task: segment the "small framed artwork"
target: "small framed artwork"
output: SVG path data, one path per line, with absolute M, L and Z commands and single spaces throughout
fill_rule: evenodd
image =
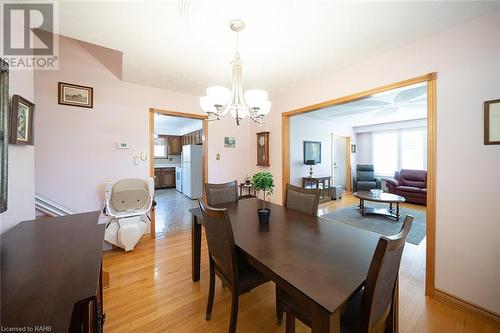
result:
M 484 145 L 500 145 L 500 99 L 495 100 L 487 101 L 484 104 Z
M 10 126 L 10 137 L 9 142 L 12 144 L 33 145 L 34 141 L 34 134 L 33 130 L 34 120 L 34 109 L 35 105 L 26 99 L 18 95 L 13 95 L 12 100 Z
M 321 163 L 321 142 L 313 141 L 304 141 L 303 144 L 303 152 L 304 164 L 309 160 L 315 160 L 317 164 Z
M 62 105 L 76 106 L 79 107 L 93 108 L 93 88 L 91 87 L 84 86 L 72 84 L 62 82 L 58 82 L 58 103 Z
M 235 148 L 235 141 L 236 143 L 235 137 L 225 137 L 224 140 L 224 147 L 227 148 Z

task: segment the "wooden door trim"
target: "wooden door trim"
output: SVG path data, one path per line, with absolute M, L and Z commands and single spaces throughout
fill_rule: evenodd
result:
M 179 111 L 164 110 L 155 108 L 149 108 L 149 142 L 150 150 L 149 148 L 150 164 L 150 177 L 154 177 L 154 114 L 156 113 L 164 115 L 171 116 L 193 119 L 198 119 L 203 121 L 202 124 L 203 136 L 202 140 L 203 144 L 203 161 L 202 184 L 202 196 L 205 192 L 204 187 L 208 180 L 208 116 L 199 114 L 179 112 Z M 155 237 L 155 212 L 153 209 L 150 216 L 151 220 L 150 237 L 154 239 Z
M 417 77 L 389 84 L 357 93 L 311 105 L 297 109 L 282 113 L 282 198 L 284 198 L 286 185 L 290 180 L 290 117 L 311 112 L 324 108 L 355 101 L 382 92 L 415 84 L 420 83 L 427 82 L 427 183 L 427 197 L 426 216 L 427 222 L 426 239 L 426 273 L 425 294 L 429 296 L 434 296 L 435 282 L 435 213 L 436 171 L 436 87 L 437 73 L 433 72 Z

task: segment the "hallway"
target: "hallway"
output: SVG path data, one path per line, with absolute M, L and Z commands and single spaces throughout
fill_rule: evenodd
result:
M 189 230 L 191 226 L 191 214 L 189 213 L 189 209 L 197 206 L 197 200 L 192 200 L 183 194 L 173 189 L 161 189 L 155 191 L 155 199 L 158 205 L 155 207 L 156 225 L 156 235 L 169 234 Z

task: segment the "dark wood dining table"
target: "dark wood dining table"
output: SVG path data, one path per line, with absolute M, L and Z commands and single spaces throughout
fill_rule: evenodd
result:
M 291 210 L 282 206 L 270 203 L 271 215 L 269 225 L 259 225 L 257 210 L 263 202 L 255 197 L 219 206 L 228 209 L 233 230 L 236 245 L 247 257 L 249 262 L 286 292 L 299 299 L 302 305 L 310 309 L 313 333 L 332 332 L 340 332 L 340 314 L 344 305 L 364 284 L 370 263 L 380 235 L 360 228 Z M 192 278 L 194 282 L 200 280 L 201 229 L 203 218 L 199 208 L 192 208 Z M 397 332 L 397 301 L 395 301 L 388 320 L 388 331 Z
M 3 234 L 0 241 L 1 257 L 0 271 L 1 279 L 1 307 L 0 332 L 101 332 L 104 321 L 102 302 L 102 252 L 106 225 L 99 221 L 100 211 L 49 218 L 37 219 L 20 223 Z

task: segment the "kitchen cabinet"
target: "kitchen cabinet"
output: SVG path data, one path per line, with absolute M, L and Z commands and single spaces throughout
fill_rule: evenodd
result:
M 168 155 L 181 155 L 182 149 L 182 137 L 178 136 L 168 136 L 167 140 L 168 148 Z
M 176 182 L 175 167 L 164 167 L 160 168 L 155 168 L 155 189 L 166 188 L 175 188 L 176 186 Z
M 203 133 L 202 129 L 188 133 L 183 136 L 182 137 L 182 144 L 185 145 L 196 145 L 203 144 L 202 139 Z

